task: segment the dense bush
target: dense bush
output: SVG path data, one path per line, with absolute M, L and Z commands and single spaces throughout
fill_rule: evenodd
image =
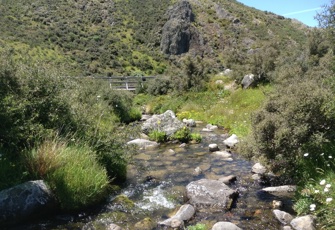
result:
M 329 145 L 334 145 L 334 134 L 335 118 L 333 110 L 333 93 L 329 80 L 331 73 L 321 67 L 314 70 L 311 70 L 304 75 L 293 78 L 278 86 L 276 91 L 270 96 L 264 106 L 252 116 L 252 139 L 248 141 L 249 149 L 244 151 L 257 158 L 261 158 L 267 161 L 274 171 L 290 174 L 298 178 L 306 169 L 297 170 L 299 161 L 305 152 L 313 152 L 313 154 L 320 154 L 320 151 L 329 151 Z
M 1 54 L 0 67 L 0 82 L 1 86 L 0 93 L 0 125 L 0 139 L 3 147 L 14 152 L 26 147 L 33 146 L 39 138 L 47 136 L 56 131 L 62 134 L 76 130 L 76 124 L 73 117 L 68 100 L 64 97 L 63 92 L 66 83 L 66 79 L 62 78 L 55 72 L 47 70 L 48 67 L 39 63 L 33 64 L 15 63 L 8 51 Z

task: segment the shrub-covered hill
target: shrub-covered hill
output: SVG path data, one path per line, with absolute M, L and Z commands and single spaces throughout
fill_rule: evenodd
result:
M 185 53 L 201 56 L 210 63 L 212 70 L 216 71 L 223 67 L 233 68 L 237 66 L 242 66 L 246 69 L 251 68 L 254 54 L 270 47 L 276 50 L 271 55 L 279 55 L 291 49 L 299 49 L 299 45 L 304 42 L 305 33 L 309 30 L 301 24 L 282 17 L 269 12 L 263 12 L 246 6 L 234 0 L 188 0 L 185 5 L 189 5 L 191 11 L 187 12 L 180 2 L 175 0 L 62 0 L 55 1 L 46 0 L 2 0 L 0 6 L 0 25 L 1 29 L 0 40 L 1 47 L 10 46 L 16 52 L 32 59 L 42 60 L 53 65 L 65 65 L 69 71 L 69 75 L 152 75 L 161 74 L 169 70 L 178 68 L 179 58 Z M 164 38 L 168 38 L 169 45 L 184 46 L 182 52 L 176 53 L 162 52 L 164 44 Z M 185 12 L 190 14 L 189 21 L 182 17 Z M 173 18 L 177 19 L 172 21 L 169 28 L 167 22 Z

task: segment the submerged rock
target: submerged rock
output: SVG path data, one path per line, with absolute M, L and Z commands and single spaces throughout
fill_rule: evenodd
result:
M 25 220 L 29 218 L 35 217 L 49 213 L 56 208 L 56 202 L 54 198 L 52 193 L 46 185 L 41 179 L 36 181 L 30 181 L 2 191 L 0 193 L 0 224 L 7 224 L 16 223 L 20 221 Z
M 229 210 L 232 206 L 233 202 L 237 199 L 238 193 L 236 190 L 233 190 L 223 183 L 217 180 L 203 179 L 189 183 L 186 187 L 186 193 L 189 200 L 190 204 L 194 205 L 198 210 L 204 209 L 207 211 L 216 211 Z

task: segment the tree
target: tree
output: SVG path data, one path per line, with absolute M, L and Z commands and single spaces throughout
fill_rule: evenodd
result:
M 319 23 L 319 27 L 324 28 L 327 33 L 330 44 L 332 44 L 332 48 L 334 52 L 335 50 L 335 0 L 332 0 L 330 4 L 331 5 L 324 5 L 323 7 L 323 11 L 317 14 L 316 19 L 317 19 Z

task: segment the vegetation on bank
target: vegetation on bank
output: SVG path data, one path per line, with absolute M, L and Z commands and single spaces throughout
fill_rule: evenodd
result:
M 1 85 L 0 94 L 0 127 L 1 153 L 0 160 L 1 180 L 0 189 L 4 189 L 30 179 L 45 179 L 54 191 L 62 207 L 68 209 L 76 209 L 96 203 L 106 196 L 110 182 L 124 181 L 126 177 L 126 168 L 133 152 L 124 143 L 128 136 L 134 134 L 136 130 L 127 128 L 123 124 L 140 119 L 142 112 L 132 104 L 133 97 L 131 93 L 112 91 L 106 82 L 100 82 L 87 79 L 68 78 L 61 69 L 56 69 L 43 62 L 24 62 L 12 55 L 8 48 L 1 51 L 0 66 L 0 81 Z
M 169 109 L 174 110 L 179 118 L 191 118 L 221 126 L 243 138 L 238 150 L 246 157 L 264 162 L 275 173 L 298 185 L 295 209 L 299 214 L 317 214 L 320 227 L 332 230 L 335 204 L 334 179 L 335 119 L 334 50 L 334 1 L 318 16 L 321 29 L 296 29 L 302 26 L 268 12 L 260 12 L 254 9 L 247 9 L 235 1 L 220 0 L 225 6 L 226 13 L 234 16 L 234 22 L 216 12 L 215 4 L 209 0 L 205 5 L 193 5 L 196 19 L 192 26 L 200 31 L 207 46 L 199 47 L 204 50 L 202 58 L 190 54 L 179 57 L 164 57 L 159 50 L 159 32 L 167 19 L 165 13 L 172 1 L 113 1 L 104 1 L 91 5 L 79 0 L 69 8 L 68 1 L 53 2 L 40 0 L 33 4 L 22 0 L 14 2 L 5 0 L 0 7 L 0 24 L 3 31 L 0 36 L 0 190 L 30 179 L 45 179 L 56 193 L 63 209 L 75 209 L 95 203 L 104 198 L 110 188 L 110 183 L 124 180 L 126 176 L 126 166 L 133 152 L 123 143 L 135 130 L 124 125 L 140 118 L 141 112 L 138 108 L 145 105 L 147 113 L 161 113 Z M 137 95 L 110 90 L 105 82 L 68 76 L 104 74 L 146 75 L 168 73 L 146 84 L 145 88 L 138 89 Z M 253 72 L 257 81 L 255 87 L 243 91 L 238 85 L 244 75 Z M 174 138 L 184 141 L 183 137 L 201 139 L 182 129 Z M 164 134 L 155 132 L 149 136 L 158 141 L 166 141 Z M 221 76 L 222 65 L 233 70 L 230 76 Z M 224 84 L 216 84 L 217 80 L 221 80 Z M 232 89 L 224 88 L 233 85 Z

